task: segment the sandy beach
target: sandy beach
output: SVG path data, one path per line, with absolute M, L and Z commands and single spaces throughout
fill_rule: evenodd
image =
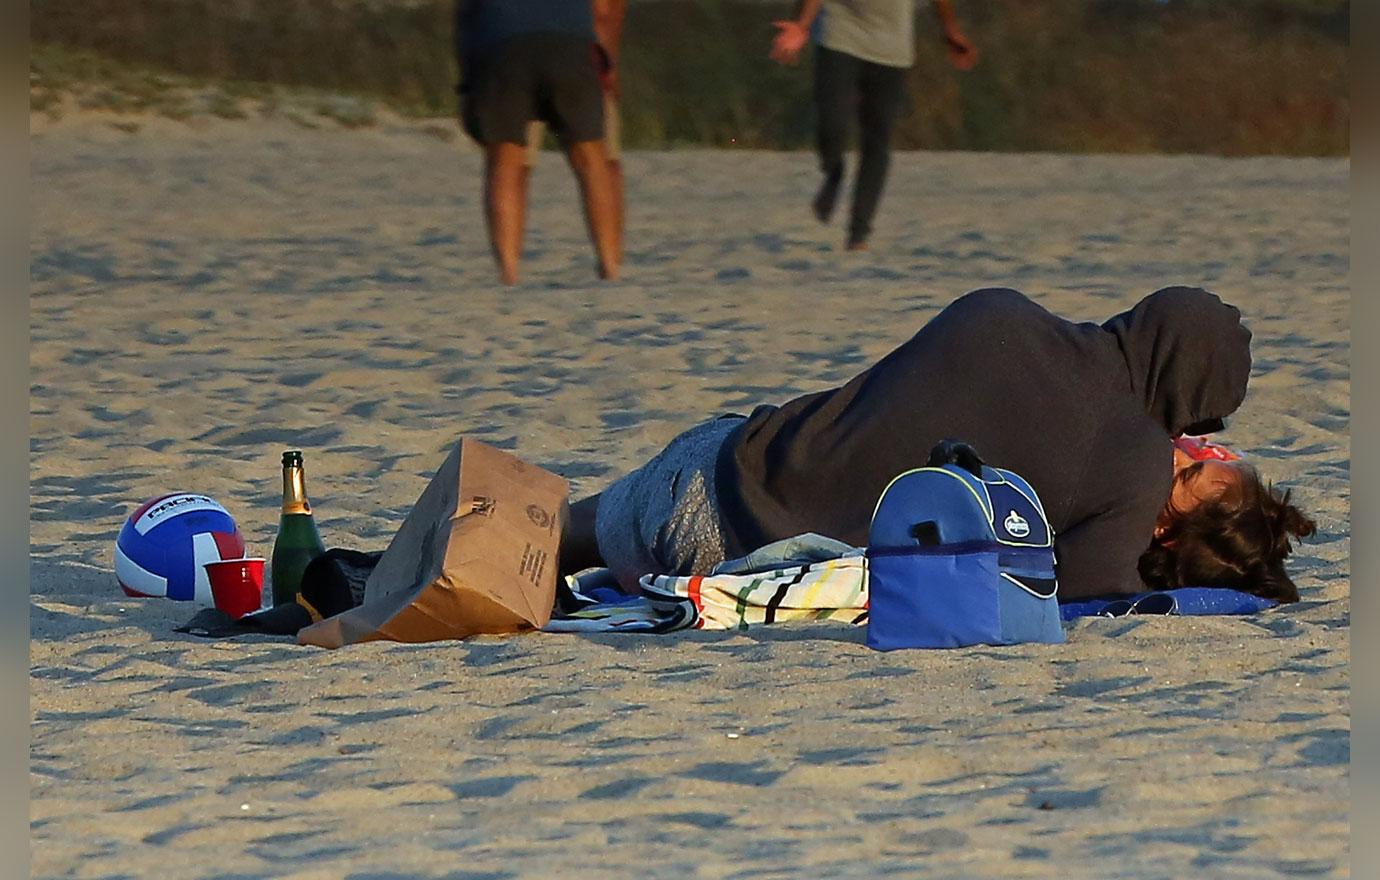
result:
M 147 120 L 131 132 L 81 114 L 36 127 L 31 140 L 31 868 L 34 877 L 528 878 L 1080 877 L 1174 878 L 1345 877 L 1350 875 L 1349 163 L 1345 160 L 903 153 L 896 156 L 870 253 L 844 253 L 842 226 L 820 227 L 806 210 L 817 178 L 810 154 L 713 151 L 627 153 L 628 242 L 624 281 L 599 284 L 565 162 L 549 152 L 535 170 L 523 284 L 499 289 L 481 222 L 478 154 L 428 126 L 388 123 L 360 132 L 310 130 L 291 123 Z M 537 635 L 418 646 L 372 644 L 329 653 L 262 637 L 218 642 L 172 632 L 195 610 L 182 603 L 124 598 L 112 574 L 114 539 L 125 515 L 143 499 L 176 489 L 213 494 L 236 516 L 252 553 L 268 556 L 277 525 L 280 451 L 299 447 L 326 545 L 381 550 L 459 435 L 476 436 L 571 479 L 577 497 L 597 490 L 699 419 L 841 382 L 902 341 L 952 298 L 977 286 L 1016 286 L 1067 318 L 1101 321 L 1161 285 L 1203 284 L 1242 308 L 1255 335 L 1251 393 L 1224 438 L 1316 514 L 1320 532 L 1295 557 L 1302 603 L 1260 617 L 1080 620 L 1064 645 L 876 654 L 846 625 L 791 625 L 738 633 L 600 636 Z

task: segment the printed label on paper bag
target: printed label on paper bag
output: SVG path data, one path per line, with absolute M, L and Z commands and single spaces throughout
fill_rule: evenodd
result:
M 534 585 L 540 584 L 547 561 L 548 554 L 543 550 L 534 548 L 529 541 L 524 551 L 521 561 L 519 573 L 525 577 Z

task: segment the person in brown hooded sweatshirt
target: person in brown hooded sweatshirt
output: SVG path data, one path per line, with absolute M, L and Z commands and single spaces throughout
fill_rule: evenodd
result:
M 1157 291 L 1104 323 L 1076 323 L 1056 316 L 1018 291 L 998 288 L 974 291 L 955 300 L 898 348 L 845 384 L 737 416 L 719 417 L 684 432 L 647 464 L 573 506 L 560 561 L 563 572 L 607 564 L 629 591 L 643 573 L 704 574 L 716 564 L 780 539 L 811 532 L 863 546 L 878 497 L 894 476 L 925 463 L 934 445 L 950 437 L 971 444 L 987 462 L 1021 474 L 1037 490 L 1054 531 L 1061 600 L 1142 593 L 1147 587 L 1224 586 L 1288 602 L 1299 597 L 1282 564 L 1292 548 L 1288 538 L 1311 535 L 1314 524 L 1244 462 L 1194 462 L 1175 451 L 1175 437 L 1217 431 L 1244 400 L 1251 364 L 1250 335 L 1237 309 L 1201 288 L 1171 287 Z

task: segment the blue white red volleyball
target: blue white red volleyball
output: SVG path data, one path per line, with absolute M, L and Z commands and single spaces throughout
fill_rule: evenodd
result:
M 173 493 L 150 499 L 133 511 L 124 524 L 117 539 L 115 555 L 115 572 L 125 594 L 138 597 L 161 597 L 209 604 L 213 603 L 204 563 L 245 557 L 245 545 L 234 519 L 223 506 L 207 495 L 189 493 Z

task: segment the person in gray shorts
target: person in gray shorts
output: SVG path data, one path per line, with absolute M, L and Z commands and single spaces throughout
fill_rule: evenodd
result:
M 1293 538 L 1311 535 L 1317 525 L 1245 462 L 1196 461 L 1176 451 L 1175 438 L 1219 432 L 1244 400 L 1251 370 L 1250 333 L 1239 310 L 1202 288 L 1167 287 L 1100 324 L 1057 317 L 1021 292 L 1004 287 L 975 290 L 953 301 L 906 342 L 844 384 L 755 408 L 749 416 L 713 419 L 683 432 L 650 461 L 598 494 L 571 505 L 558 559 L 561 574 L 606 565 L 630 593 L 646 574 L 707 575 L 718 564 L 794 536 L 814 534 L 864 547 L 878 499 L 894 478 L 963 443 L 1028 480 L 1043 501 L 1055 539 L 1061 602 L 1187 586 L 1223 586 L 1286 602 L 1300 597 L 1284 566 Z

